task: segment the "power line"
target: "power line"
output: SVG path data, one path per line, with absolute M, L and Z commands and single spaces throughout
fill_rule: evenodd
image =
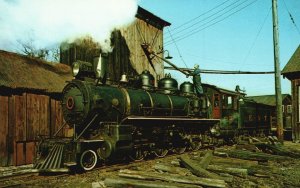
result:
M 267 71 L 263 72 L 259 71 L 260 72 L 256 71 L 236 71 L 220 70 L 214 70 L 200 69 L 201 74 L 202 73 L 209 74 L 274 74 L 274 71 Z M 189 72 L 193 71 L 193 69 L 185 68 L 177 68 L 183 71 L 185 71 Z M 171 70 L 177 70 L 173 67 L 164 67 L 164 69 Z
M 186 24 L 190 23 L 195 20 L 206 14 L 219 7 L 220 6 L 221 6 L 227 2 L 231 0 L 226 0 L 228 1 L 225 1 L 222 3 L 216 6 L 209 10 L 194 18 L 184 23 L 173 29 L 173 31 L 174 31 L 185 25 L 188 25 Z
M 174 43 L 177 50 L 180 58 L 185 65 L 187 67 L 188 67 L 181 54 L 176 42 L 175 42 L 171 33 L 169 29 L 170 28 L 167 28 L 172 40 L 173 40 L 173 44 Z
M 180 28 L 191 23 L 201 17 L 218 8 L 229 1 L 230 0 L 227 0 L 220 4 L 207 11 L 192 19 L 175 28 L 176 29 L 172 29 L 172 33 L 173 32 L 179 29 L 180 30 L 174 33 L 173 34 L 173 35 L 179 33 L 180 33 L 185 30 L 188 29 L 193 26 L 196 25 L 206 19 L 206 18 L 203 19 L 197 22 L 190 26 L 188 26 L 182 29 L 181 30 Z M 238 2 L 239 1 L 235 1 L 235 2 L 227 6 L 223 9 L 221 11 L 234 4 Z M 171 36 L 167 37 L 168 38 Z
M 224 20 L 232 15 L 249 6 L 255 2 L 258 0 L 256 0 L 254 1 L 249 4 L 248 4 L 234 12 L 228 15 L 222 19 L 220 20 L 217 20 L 231 11 L 236 8 L 250 0 L 246 0 L 230 9 L 225 12 L 219 16 L 216 17 L 212 19 L 201 25 L 198 28 L 188 32 L 188 33 L 182 35 L 175 38 L 175 40 L 179 41 L 184 39 L 197 33 L 201 31 L 218 23 Z M 167 45 L 168 45 L 172 43 L 172 41 L 168 41 L 164 44 Z M 212 21 L 213 23 L 205 27 L 201 27 L 206 25 L 210 23 L 211 23 Z M 216 19 L 217 21 L 215 21 Z M 216 22 L 213 22 L 214 21 Z
M 209 25 L 205 27 L 197 29 L 198 30 L 194 30 L 184 35 L 180 36 L 176 38 L 175 37 L 175 41 L 177 41 L 177 42 L 189 37 L 201 31 L 218 23 L 226 19 L 236 13 L 248 7 L 257 1 L 258 0 L 255 0 L 250 3 L 235 11 L 231 13 L 225 17 L 221 19 L 216 21 Z M 167 41 L 165 44 L 165 46 L 172 44 L 172 41 Z M 202 25 L 206 25 L 206 24 L 211 22 L 212 21 L 218 19 L 216 18 L 212 20 L 211 20 L 205 24 Z M 228 12 L 229 11 L 225 12 L 228 13 Z
M 290 18 L 298 33 L 300 36 L 300 31 L 294 20 L 293 16 L 292 15 L 288 9 L 287 4 L 286 6 L 285 0 L 283 0 L 285 7 L 288 13 Z
M 244 64 L 247 60 L 257 40 L 259 35 L 260 35 L 262 29 L 266 22 L 267 18 L 268 18 L 272 8 L 271 6 L 262 24 L 259 29 L 258 33 L 257 33 L 255 38 L 249 50 L 242 63 L 243 66 Z
M 249 0 L 247 0 L 241 3 L 236 6 L 235 6 L 224 13 L 221 12 L 231 7 L 235 4 L 239 2 L 241 0 L 237 0 L 239 1 L 236 1 L 230 4 L 218 11 L 202 19 L 191 25 L 181 29 L 182 30 L 176 31 L 178 32 L 173 33 L 173 35 L 177 35 L 185 31 L 187 31 L 197 25 L 208 20 L 213 17 L 216 17 L 210 21 L 212 21 L 218 17 L 219 16 L 221 17 L 222 16 L 228 12 L 236 8 L 247 1 Z M 200 26 L 200 27 L 209 23 L 208 21 L 207 23 L 205 23 L 201 25 Z M 166 37 L 166 41 L 168 38 L 170 37 Z M 220 15 L 217 14 L 221 13 L 220 14 Z

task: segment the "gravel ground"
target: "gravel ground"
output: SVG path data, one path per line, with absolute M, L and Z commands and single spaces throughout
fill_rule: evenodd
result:
M 105 167 L 101 167 L 92 171 L 85 173 L 67 174 L 38 176 L 21 180 L 13 180 L 9 183 L 14 183 L 19 187 L 63 187 L 67 188 L 82 187 L 105 187 L 103 181 L 107 178 L 119 178 L 118 176 L 119 170 L 129 169 L 135 171 L 149 172 L 150 173 L 161 173 L 161 175 L 169 175 L 170 173 L 158 171 L 158 172 L 153 168 L 154 165 L 160 163 L 170 165 L 175 164 L 180 155 L 170 155 L 164 158 L 148 159 L 144 161 L 135 163 L 125 164 L 117 164 Z M 247 175 L 247 177 L 232 176 L 232 182 L 227 182 L 227 187 L 300 187 L 300 160 L 298 159 L 276 162 L 270 161 L 264 164 L 266 167 L 266 171 L 268 174 L 252 176 L 253 175 Z M 206 151 L 204 150 L 194 152 L 190 152 L 183 154 L 192 158 L 196 156 L 200 156 Z M 296 149 L 300 151 L 300 144 L 285 142 L 285 147 Z M 190 177 L 195 177 L 187 168 L 182 168 L 183 176 Z M 221 147 L 226 149 L 230 149 L 230 147 Z M 212 164 L 216 157 L 214 156 L 212 160 Z M 178 184 L 179 188 L 183 184 Z

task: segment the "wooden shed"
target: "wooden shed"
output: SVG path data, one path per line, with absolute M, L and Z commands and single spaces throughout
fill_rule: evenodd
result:
M 292 105 L 292 131 L 293 135 L 292 136 L 294 141 L 300 141 L 300 46 L 298 46 L 298 47 L 286 65 L 282 71 L 282 76 L 283 74 L 284 78 L 288 78 L 291 82 Z
M 61 113 L 60 100 L 61 93 L 66 81 L 72 79 L 71 71 L 70 67 L 59 63 L 50 63 L 14 53 L 0 50 L 0 166 L 31 164 L 33 160 L 34 152 L 36 142 L 39 135 L 51 136 L 64 121 Z
M 129 76 L 136 76 L 146 69 L 150 71 L 154 76 L 157 81 L 164 76 L 163 61 L 156 59 L 154 62 L 154 69 L 149 63 L 141 47 L 141 44 L 146 43 L 150 44 L 155 52 L 161 52 L 159 56 L 163 56 L 163 28 L 172 24 L 160 18 L 139 6 L 138 9 L 135 21 L 128 26 L 119 30 L 113 31 L 111 35 L 111 43 L 113 50 L 109 54 L 108 70 L 109 78 L 114 81 L 119 81 L 123 73 Z M 72 65 L 73 62 L 77 60 L 92 62 L 94 58 L 99 56 L 101 47 L 91 39 L 87 38 L 72 44 L 63 44 L 61 47 L 61 63 Z

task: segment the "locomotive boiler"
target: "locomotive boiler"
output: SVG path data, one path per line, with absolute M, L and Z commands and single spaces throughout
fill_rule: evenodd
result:
M 184 152 L 188 148 L 195 150 L 199 149 L 204 142 L 209 142 L 214 131 L 214 127 L 219 123 L 219 119 L 212 119 L 208 117 L 207 109 L 209 104 L 205 97 L 199 97 L 194 94 L 193 84 L 189 82 L 184 82 L 178 91 L 178 82 L 169 75 L 158 81 L 158 87 L 154 87 L 154 77 L 146 70 L 137 77 L 130 80 L 130 82 L 121 82 L 114 84 L 107 84 L 105 74 L 105 58 L 101 57 L 99 65 L 78 61 L 73 64 L 73 72 L 75 79 L 68 83 L 63 90 L 62 103 L 62 108 L 65 121 L 68 125 L 73 127 L 74 133 L 73 138 L 54 138 L 42 140 L 38 147 L 35 168 L 42 170 L 57 169 L 73 166 L 78 166 L 85 170 L 90 170 L 94 168 L 99 161 L 105 161 L 128 156 L 134 160 L 140 160 L 149 154 L 153 154 L 159 157 L 163 157 L 170 151 L 180 153 Z

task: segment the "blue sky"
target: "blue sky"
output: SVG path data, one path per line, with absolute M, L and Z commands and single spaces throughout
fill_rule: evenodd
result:
M 274 71 L 273 42 L 271 0 L 183 0 L 140 0 L 139 5 L 172 24 L 170 27 L 164 29 L 164 48 L 168 50 L 173 57 L 172 62 L 181 67 L 187 67 L 191 68 L 197 63 L 203 69 L 231 70 L 250 71 Z M 282 70 L 300 43 L 300 0 L 278 0 L 279 28 L 280 60 Z M 203 82 L 213 84 L 228 89 L 234 90 L 236 85 L 240 85 L 240 87 L 245 89 L 248 95 L 255 95 L 274 94 L 274 75 L 230 75 L 202 74 L 202 78 Z M 175 28 L 198 16 L 200 17 L 190 24 L 200 22 L 194 26 L 179 33 Z M 286 79 L 282 79 L 281 83 L 282 87 L 282 93 L 290 93 L 290 81 Z M 178 51 L 174 43 L 170 42 L 169 30 L 175 39 L 180 35 L 187 36 L 187 38 L 177 41 Z M 180 83 L 187 80 L 184 75 L 171 70 L 171 73 Z M 204 20 L 210 20 L 216 18 L 211 23 L 223 19 L 225 19 L 203 30 L 206 25 Z M 207 14 L 200 16 L 202 14 L 225 2 L 223 5 Z M 192 35 L 185 35 L 190 30 L 202 30 Z M 298 28 L 292 23 L 288 11 L 290 12 Z M 231 13 L 235 13 L 227 18 L 224 18 Z M 223 15 L 226 9 L 228 13 Z M 226 5 L 230 7 L 225 9 Z M 224 11 L 220 11 L 223 7 Z

